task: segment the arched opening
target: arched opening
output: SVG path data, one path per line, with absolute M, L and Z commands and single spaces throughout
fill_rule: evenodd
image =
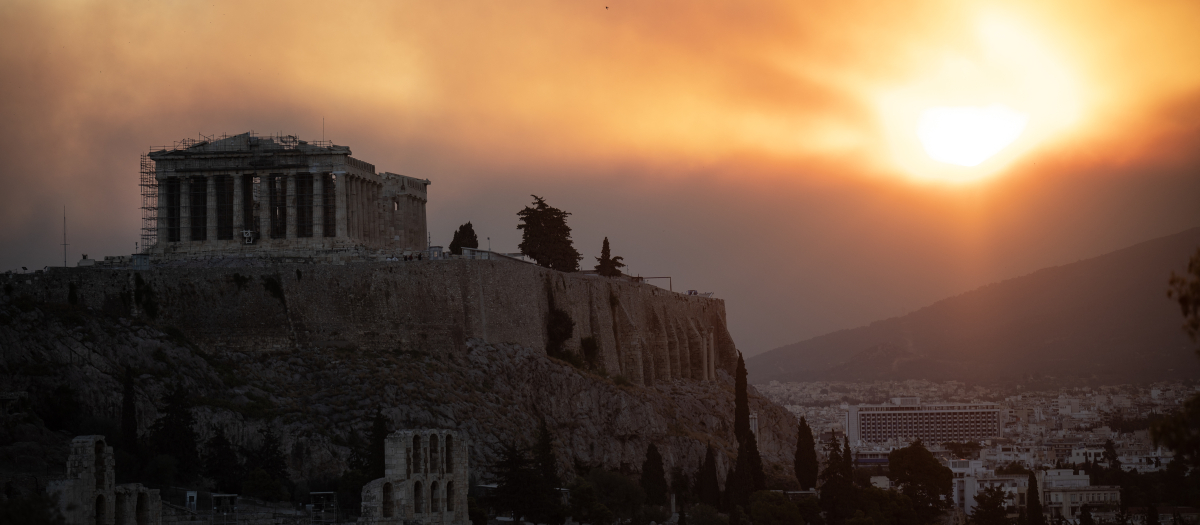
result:
M 413 483 L 413 490 L 414 512 L 418 514 L 425 513 L 422 486 L 420 480 Z
M 445 455 L 445 472 L 453 472 L 453 438 L 450 434 L 445 437 L 444 457 Z
M 116 499 L 115 506 L 115 523 L 122 524 L 127 522 L 132 512 L 131 504 L 132 506 L 131 498 L 136 495 L 125 493 L 118 493 L 114 495 Z
M 447 511 L 454 511 L 454 485 L 453 481 L 449 481 L 446 483 L 445 494 L 445 506 Z
M 139 492 L 136 497 L 136 509 L 135 513 L 137 525 L 150 525 L 151 521 L 150 516 L 150 512 L 147 494 Z
M 421 440 L 419 435 L 414 435 L 413 440 L 413 447 L 412 445 L 413 453 L 412 458 L 413 472 L 418 473 L 421 471 Z
M 393 495 L 393 486 L 390 482 L 383 485 L 382 496 L 382 517 L 387 518 L 393 517 L 394 510 Z
M 96 490 L 103 490 L 105 487 L 104 483 L 105 477 L 105 469 L 104 454 L 106 447 L 104 441 L 98 439 L 94 445 L 94 471 Z
M 95 504 L 95 525 L 105 525 L 106 521 L 106 502 L 103 495 L 98 495 Z
M 430 464 L 432 470 L 436 471 L 439 464 L 438 446 L 439 442 L 438 437 L 435 433 L 429 436 Z
M 438 483 L 435 481 L 431 483 L 430 490 L 430 500 L 431 498 L 430 512 L 437 513 L 440 509 L 438 493 Z

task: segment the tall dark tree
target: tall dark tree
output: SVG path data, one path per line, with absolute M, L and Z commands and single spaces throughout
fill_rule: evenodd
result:
M 647 449 L 646 456 L 642 466 L 640 485 L 645 493 L 647 503 L 651 505 L 667 505 L 668 493 L 662 458 L 655 444 L 650 443 Z
M 1151 504 L 1147 506 L 1146 515 L 1144 525 L 1160 525 L 1160 519 L 1158 509 L 1155 504 Z
M 853 514 L 854 510 L 853 506 L 854 494 L 852 482 L 847 477 L 845 472 L 842 447 L 836 440 L 832 440 L 829 445 L 827 459 L 825 467 L 820 474 L 821 488 L 819 492 L 819 502 L 827 523 L 831 525 L 843 525 Z
M 377 410 L 372 420 L 372 426 L 365 456 L 366 463 L 364 471 L 371 480 L 384 477 L 385 471 L 386 440 L 389 433 L 388 421 L 381 411 Z
M 919 440 L 906 447 L 889 452 L 889 477 L 894 485 L 898 487 L 900 492 L 912 500 L 916 515 L 921 522 L 930 522 L 951 505 L 951 491 L 953 480 L 953 473 L 939 462 L 923 445 Z
M 742 440 L 733 472 L 733 485 L 726 488 L 729 495 L 730 503 L 748 510 L 750 503 L 750 497 L 754 492 L 765 488 L 765 477 L 761 457 L 757 447 L 756 436 L 752 433 L 748 433 L 746 438 Z
M 497 486 L 493 494 L 494 503 L 501 511 L 511 511 L 517 520 L 523 517 L 532 518 L 537 503 L 536 498 L 530 488 L 538 484 L 539 474 L 526 449 L 512 444 L 504 444 L 500 454 L 500 459 L 493 468 L 497 481 Z
M 547 204 L 543 198 L 534 195 L 533 207 L 527 206 L 517 214 L 521 221 L 517 228 L 523 231 L 522 242 L 518 245 L 521 253 L 532 258 L 539 265 L 563 272 L 573 272 L 578 270 L 578 264 L 582 257 L 573 246 L 570 227 L 566 224 L 566 219 L 570 214 Z
M 700 468 L 696 473 L 695 488 L 698 503 L 717 508 L 721 508 L 721 496 L 719 486 L 719 480 L 714 450 L 712 446 L 708 445 L 706 451 L 705 459 Z
M 456 255 L 462 255 L 462 248 L 478 248 L 479 244 L 478 239 L 471 222 L 467 222 L 459 227 L 454 233 L 449 248 L 450 252 Z
M 795 474 L 800 486 L 801 490 L 810 490 L 816 487 L 819 467 L 815 446 L 815 441 L 811 428 L 807 423 L 806 418 L 802 416 L 799 424 L 797 444 L 794 459 Z
M 749 413 L 747 387 L 747 373 L 743 357 L 739 351 L 735 374 L 735 400 L 734 427 L 735 435 L 739 443 L 745 440 L 747 435 L 751 433 L 749 422 Z
M 1200 392 L 1188 398 L 1182 407 L 1152 425 L 1151 432 L 1155 444 L 1165 446 L 1176 453 L 1176 461 L 1181 461 L 1194 468 L 1200 466 Z M 1193 342 L 1200 343 L 1200 249 L 1190 259 L 1185 272 L 1181 276 L 1173 272 L 1169 282 L 1168 296 L 1177 300 L 1184 318 L 1184 330 L 1191 338 Z M 1200 344 L 1194 349 L 1200 356 Z
M 189 392 L 181 386 L 173 390 L 164 397 L 164 407 L 160 412 L 160 416 L 151 427 L 150 434 L 156 454 L 173 457 L 176 464 L 176 474 L 184 481 L 192 481 L 200 471 L 200 461 L 198 451 L 198 438 L 195 428 L 195 419 L 192 413 L 192 405 Z
M 1006 493 L 1001 487 L 988 487 L 976 495 L 976 506 L 970 517 L 971 523 L 975 525 L 1008 525 L 1005 508 Z
M 1121 465 L 1118 452 L 1116 451 L 1114 442 L 1110 439 L 1107 439 L 1104 445 L 1103 457 L 1106 462 L 1109 469 L 1120 469 Z
M 557 459 L 553 449 L 553 437 L 544 420 L 539 425 L 538 439 L 532 450 L 534 471 L 536 475 L 533 484 L 527 488 L 532 494 L 532 505 L 529 516 L 535 523 L 562 523 L 564 519 L 564 511 L 558 489 L 563 486 L 557 470 L 558 466 Z
M 121 421 L 121 448 L 136 457 L 139 451 L 134 380 L 132 369 L 127 369 L 124 379 L 123 386 Z
M 842 476 L 851 483 L 854 479 L 854 463 L 853 452 L 848 441 L 848 437 L 844 436 L 842 451 Z
M 1041 492 L 1034 472 L 1029 472 L 1028 477 L 1027 499 L 1026 514 L 1026 521 L 1028 525 L 1047 525 L 1043 511 L 1042 503 L 1040 499 Z
M 595 259 L 599 262 L 595 267 L 596 272 L 601 276 L 612 277 L 616 277 L 622 275 L 620 268 L 624 267 L 623 259 L 620 255 L 615 257 L 611 256 L 609 241 L 605 236 L 602 245 L 601 256 Z
M 220 427 L 216 427 L 212 436 L 206 443 L 206 457 L 204 467 L 204 475 L 215 482 L 217 491 L 227 493 L 238 493 L 241 489 L 240 485 L 244 475 L 244 468 L 234 447 Z

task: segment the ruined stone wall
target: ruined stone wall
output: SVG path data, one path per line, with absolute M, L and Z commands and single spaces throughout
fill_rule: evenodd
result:
M 547 317 L 552 307 L 567 312 L 574 323 L 573 337 L 565 343 L 566 350 L 580 354 L 583 337 L 595 337 L 599 350 L 599 362 L 609 375 L 623 375 L 636 385 L 647 385 L 663 379 L 715 379 L 717 369 L 732 373 L 736 363 L 736 348 L 726 328 L 723 300 L 677 294 L 648 284 L 577 274 L 564 274 L 536 266 L 504 260 L 443 260 L 431 261 L 357 263 L 344 265 L 294 264 L 236 268 L 156 268 L 146 271 L 81 268 L 58 269 L 36 276 L 9 276 L 15 295 L 27 294 L 39 301 L 66 303 L 73 286 L 78 305 L 149 319 L 161 326 L 177 328 L 192 341 L 210 350 L 265 351 L 352 346 L 365 349 L 440 353 L 464 351 L 467 339 L 545 349 L 547 340 Z

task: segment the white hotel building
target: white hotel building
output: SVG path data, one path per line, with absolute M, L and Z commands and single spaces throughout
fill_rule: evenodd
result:
M 922 405 L 919 397 L 893 397 L 890 403 L 875 405 L 859 405 L 849 407 L 846 417 L 846 429 L 849 441 L 857 446 L 869 443 L 883 443 L 894 439 L 902 441 L 916 439 L 932 444 L 938 444 L 950 441 L 974 441 L 1001 436 L 1002 420 L 1000 406 L 994 403 L 972 403 L 968 404 L 946 403 Z

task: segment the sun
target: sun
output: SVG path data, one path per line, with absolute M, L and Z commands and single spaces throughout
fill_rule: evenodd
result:
M 1002 171 L 1017 158 L 1066 129 L 1077 120 L 1082 106 L 1079 87 L 1058 56 L 1028 29 L 1010 18 L 991 13 L 979 16 L 975 29 L 976 45 L 970 48 L 950 47 L 939 51 L 932 62 L 913 72 L 909 83 L 879 91 L 877 102 L 893 163 L 915 179 L 963 182 L 979 180 Z
M 966 167 L 975 167 L 1013 143 L 1023 132 L 1028 121 L 1028 116 L 1002 105 L 994 105 L 986 107 L 936 107 L 925 110 L 921 115 L 917 125 L 916 133 L 927 154 L 936 161 Z

